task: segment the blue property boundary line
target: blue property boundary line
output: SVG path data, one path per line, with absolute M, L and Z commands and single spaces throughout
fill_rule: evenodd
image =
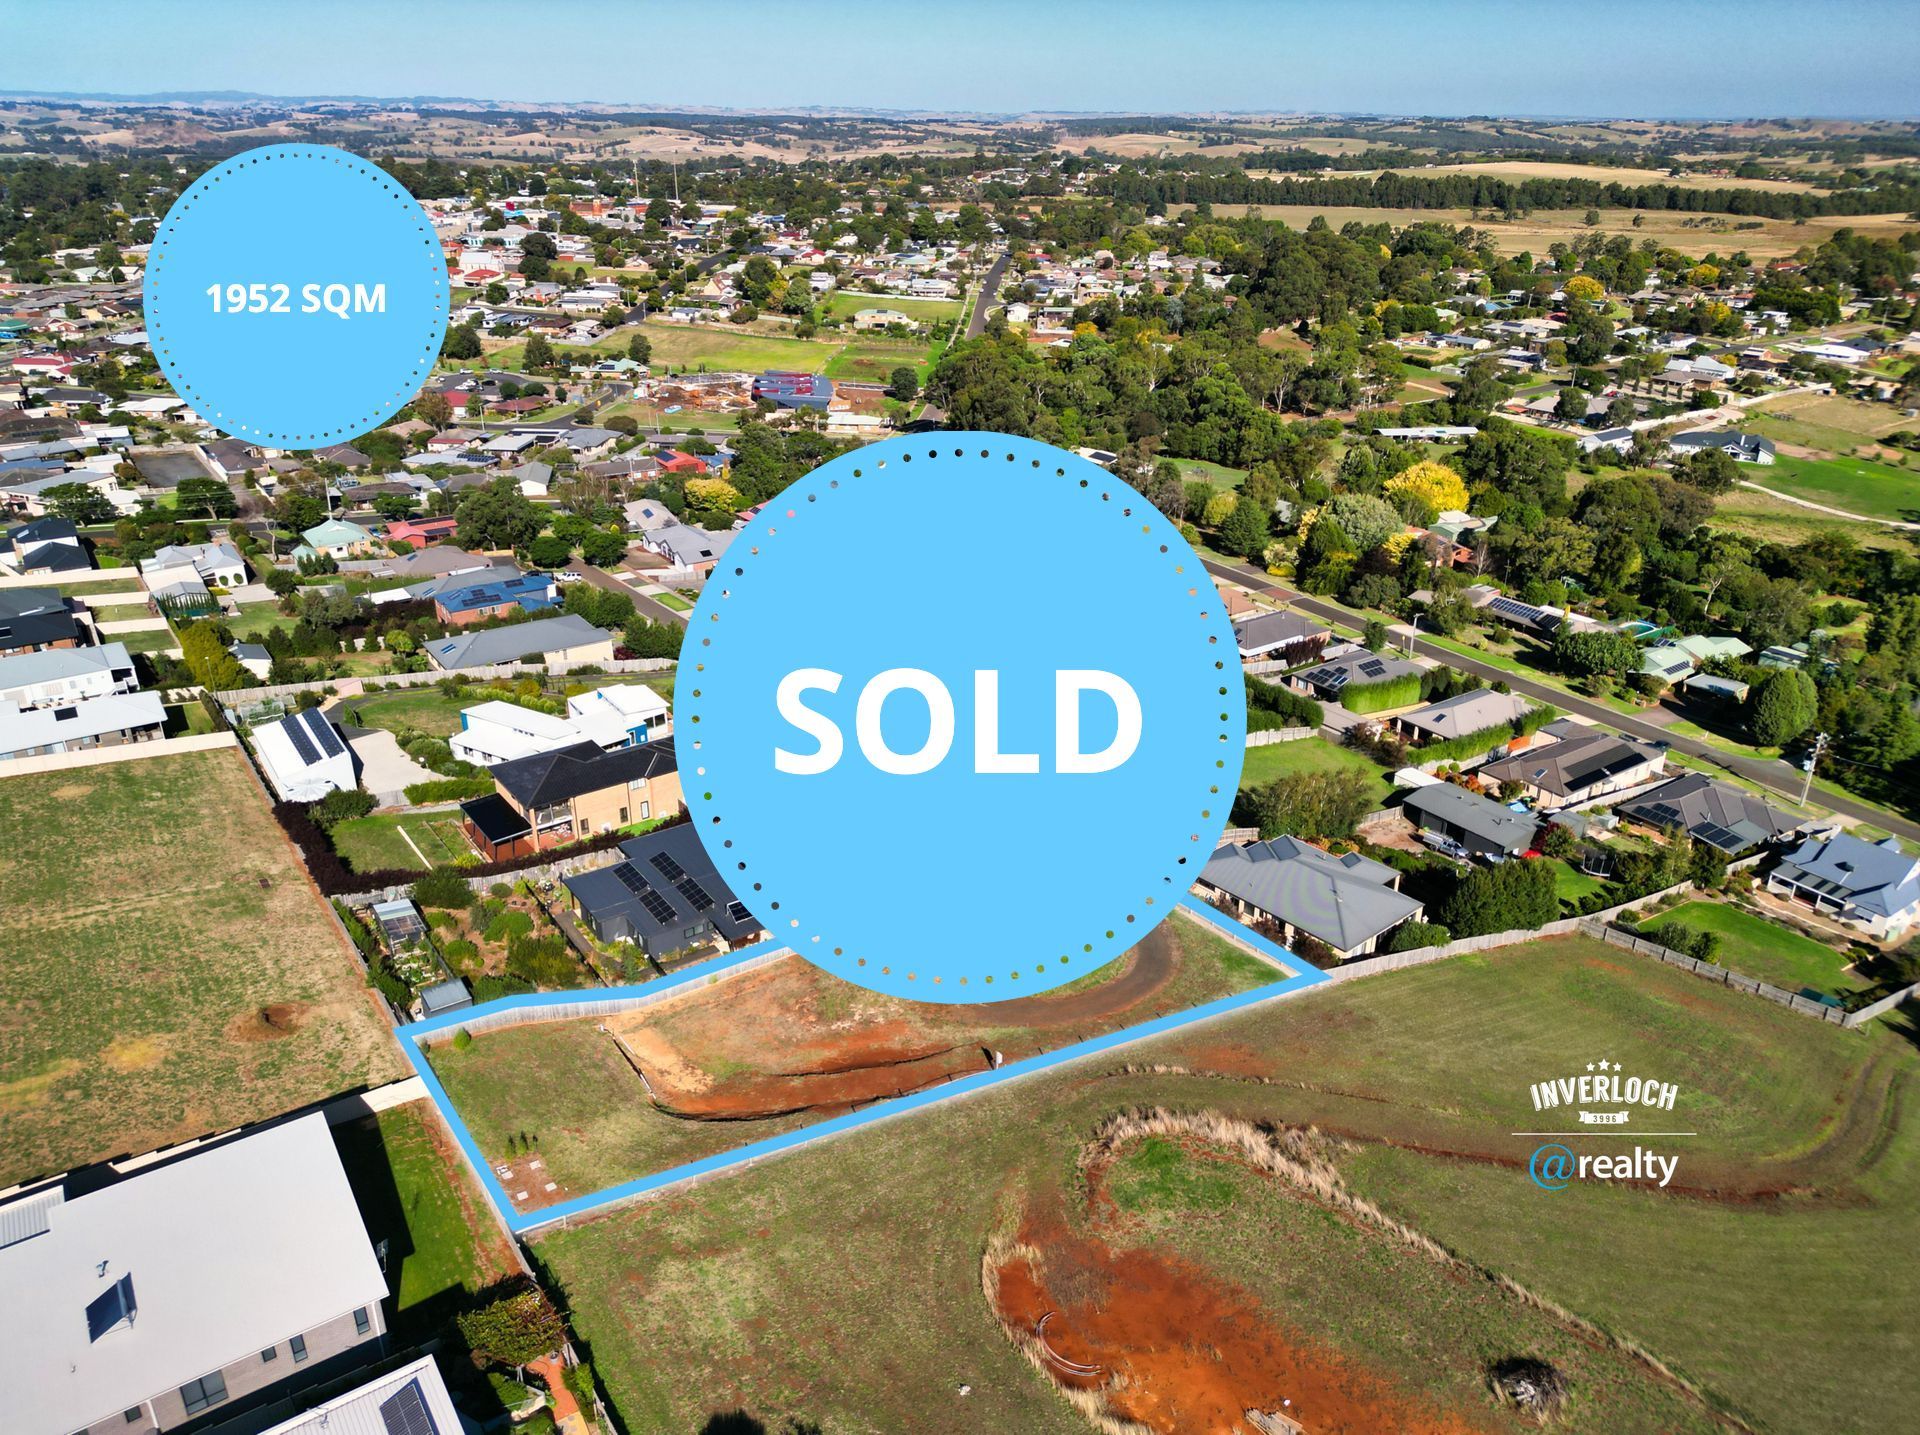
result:
M 1129 1043 L 1234 1012 L 1328 980 L 1326 974 L 1209 906 L 1182 898 L 1180 909 L 1239 944 L 1250 947 L 1293 975 L 1268 984 L 913 1093 L 881 1101 L 854 1111 L 530 1212 L 518 1212 L 426 1058 L 424 1039 L 494 1013 L 654 995 L 710 978 L 768 953 L 791 949 L 776 938 L 711 959 L 647 984 L 506 997 L 399 1028 L 402 1047 L 509 1229 L 517 1236 L 703 1176 L 710 1176 L 838 1134 L 1036 1074 Z

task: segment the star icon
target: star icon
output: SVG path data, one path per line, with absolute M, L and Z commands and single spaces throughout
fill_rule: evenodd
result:
M 1612 1069 L 1617 1069 L 1617 1067 L 1610 1067 L 1609 1062 L 1605 1060 L 1601 1060 L 1598 1064 L 1599 1068 L 1602 1072 Z
M 1590 1072 L 1595 1070 L 1595 1063 L 1587 1063 L 1586 1069 Z

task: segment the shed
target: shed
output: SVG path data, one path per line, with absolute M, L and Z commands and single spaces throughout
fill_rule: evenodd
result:
M 472 995 L 464 979 L 455 977 L 420 990 L 419 996 L 422 1018 L 426 1019 L 469 1008 L 473 1005 Z

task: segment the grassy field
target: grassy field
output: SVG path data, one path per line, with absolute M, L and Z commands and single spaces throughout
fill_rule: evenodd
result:
M 936 349 L 928 341 L 891 339 L 881 335 L 861 335 L 848 342 L 844 349 L 826 364 L 825 373 L 832 380 L 883 384 L 889 381 L 894 369 L 904 366 L 912 369 L 923 382 L 931 368 Z
M 1920 510 L 1920 473 L 1873 461 L 1852 458 L 1810 459 L 1780 455 L 1772 465 L 1744 470 L 1741 477 L 1774 491 L 1866 517 L 1912 521 Z
M 1310 771 L 1348 771 L 1360 773 L 1376 782 L 1378 800 L 1383 803 L 1393 790 L 1389 774 L 1365 756 L 1316 735 L 1305 739 L 1247 749 L 1239 785 L 1242 791 L 1263 786 L 1281 776 Z
M 1861 443 L 1877 440 L 1912 423 L 1896 408 L 1828 394 L 1800 394 L 1750 410 L 1749 424 L 1757 431 L 1790 442 L 1803 442 L 1843 453 Z
M 349 952 L 233 750 L 217 750 L 6 779 L 0 804 L 0 849 L 7 852 L 6 900 L 0 920 L 0 1075 L 0 1184 L 276 1115 L 351 1088 L 404 1075 L 405 1065 Z
M 681 325 L 650 321 L 641 326 L 652 344 L 652 364 L 657 371 L 661 368 L 761 372 L 772 370 L 822 371 L 843 345 L 840 340 L 810 340 L 720 327 Z
M 1909 551 L 1912 543 L 1902 531 L 1827 515 L 1751 489 L 1738 488 L 1716 500 L 1714 526 L 1769 542 L 1792 546 L 1820 534 L 1842 534 L 1861 546 Z M 1778 464 L 1759 471 L 1771 476 Z M 1754 482 L 1771 483 L 1770 478 L 1755 478 Z
M 371 1240 L 388 1242 L 389 1326 L 404 1343 L 429 1338 L 477 1293 L 519 1270 L 508 1245 L 432 1105 L 421 1100 L 334 1128 L 334 1138 Z
M 1183 478 L 1189 481 L 1205 481 L 1218 491 L 1228 491 L 1237 489 L 1246 477 L 1247 470 L 1233 468 L 1207 461 L 1181 459 L 1176 461 Z
M 834 319 L 850 319 L 862 309 L 880 309 L 903 313 L 922 325 L 953 318 L 961 311 L 961 301 L 904 297 L 891 295 L 838 291 L 831 295 L 825 307 L 826 315 Z
M 480 700 L 469 695 L 447 696 L 433 686 L 417 686 L 372 693 L 343 701 L 336 710 L 343 720 L 353 725 L 397 732 L 408 729 L 444 737 L 460 730 L 462 709 Z
M 820 1120 L 824 1112 L 712 1121 L 667 1114 L 649 1103 L 627 1059 L 594 1019 L 513 1027 L 480 1035 L 465 1052 L 443 1043 L 430 1049 L 430 1060 L 446 1091 L 489 1159 L 501 1159 L 515 1137 L 530 1136 L 562 1195 L 581 1195 Z M 1176 915 L 1163 928 L 1179 946 L 1182 962 L 1171 983 L 1113 1018 L 1052 1027 L 1002 1025 L 944 1018 L 948 1009 L 871 996 L 834 979 L 784 981 L 776 972 L 777 989 L 831 1030 L 886 1030 L 924 1026 L 940 1039 L 974 1051 L 987 1046 L 1016 1057 L 1282 979 L 1277 969 L 1248 955 L 1193 919 Z M 762 1012 L 766 997 L 751 977 L 737 977 L 717 989 L 720 1009 L 703 1002 L 646 1020 L 677 1053 L 700 1053 L 705 1077 L 688 1077 L 694 1085 L 757 1077 L 769 1058 L 803 1068 L 811 1059 L 804 1033 L 789 1040 L 740 1011 Z M 749 1049 L 736 1049 L 731 1038 L 694 1037 L 714 1011 L 722 1011 Z M 1092 991 L 1118 974 L 1111 965 L 1072 984 L 1058 995 Z M 644 1033 L 623 1029 L 631 1046 L 653 1051 Z
M 1720 935 L 1721 945 L 1713 960 L 1731 970 L 1795 992 L 1805 989 L 1836 995 L 1862 988 L 1870 984 L 1847 969 L 1848 959 L 1836 949 L 1744 909 L 1717 902 L 1697 900 L 1650 917 L 1641 924 L 1643 928 L 1671 921 L 1695 931 L 1709 931 Z
M 1692 256 L 1743 251 L 1759 259 L 1786 257 L 1805 247 L 1817 247 L 1841 228 L 1886 239 L 1913 228 L 1912 221 L 1900 214 L 1820 217 L 1798 222 L 1787 219 L 1753 220 L 1728 216 L 1692 216 L 1677 212 L 1639 211 L 1640 227 L 1634 228 L 1635 210 L 1602 209 L 1598 231 L 1610 235 L 1628 235 L 1637 243 L 1649 239 Z M 1242 218 L 1249 210 L 1265 218 L 1281 220 L 1301 231 L 1319 214 L 1336 230 L 1348 223 L 1388 224 L 1397 229 L 1411 224 L 1433 222 L 1476 228 L 1503 254 L 1543 253 L 1553 241 L 1572 243 L 1597 231 L 1584 223 L 1584 210 L 1538 211 L 1511 222 L 1465 209 L 1399 209 L 1354 207 L 1215 204 L 1214 213 L 1223 218 Z M 1170 218 L 1184 212 L 1189 205 L 1168 205 Z
M 177 647 L 179 639 L 169 627 L 105 635 L 108 641 L 121 642 L 130 654 L 152 653 Z
M 565 1289 L 575 1324 L 629 1429 L 695 1429 L 717 1411 L 841 1432 L 876 1430 L 1081 1432 L 1086 1424 L 1010 1346 L 981 1299 L 981 1252 L 989 1234 L 1048 1209 L 1076 1232 L 1091 1220 L 1074 1158 L 1103 1119 L 1142 1105 L 1335 1132 L 1331 1158 L 1350 1188 L 1457 1253 L 1642 1346 L 1763 1431 L 1893 1429 L 1920 1392 L 1909 1313 L 1920 1298 L 1920 1267 L 1863 1253 L 1907 1251 L 1920 1233 L 1920 1142 L 1900 1095 L 1920 1068 L 1911 1032 L 1846 1033 L 1592 941 L 1565 937 L 1315 991 L 1162 1038 L 1131 1052 L 862 1133 L 540 1239 L 536 1250 Z M 1185 1282 L 1224 1281 L 1278 1329 L 1418 1391 L 1431 1414 L 1458 1409 L 1478 1430 L 1526 1429 L 1483 1395 L 1486 1364 L 1522 1351 L 1553 1361 L 1570 1379 L 1569 1432 L 1643 1432 L 1711 1429 L 1700 1406 L 1540 1313 L 1517 1309 L 1479 1278 L 1447 1278 L 1270 1177 L 1253 1177 L 1204 1142 L 1186 1144 L 1199 1168 L 1167 1174 L 1162 1151 L 1123 1163 L 1113 1187 L 1130 1217 L 1098 1231 L 1107 1242 L 1178 1261 Z M 1599 1056 L 1679 1086 L 1678 1117 L 1701 1138 L 1673 1145 L 1684 1193 L 1591 1180 L 1545 1194 L 1517 1167 L 1536 1143 L 1528 1084 L 1579 1071 Z

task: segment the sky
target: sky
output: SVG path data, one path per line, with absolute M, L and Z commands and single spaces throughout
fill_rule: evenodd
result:
M 1666 0 L 1615 0 L 1587 6 L 1506 0 L 954 0 L 234 0 L 0 0 L 0 91 L 151 93 L 225 89 L 275 95 L 453 96 L 493 100 L 606 102 L 764 109 L 811 106 L 1004 113 L 1034 111 L 1324 111 L 1391 114 L 1715 118 L 1759 116 L 1914 117 L 1920 114 L 1920 0 L 1745 0 L 1739 5 L 1685 5 Z

